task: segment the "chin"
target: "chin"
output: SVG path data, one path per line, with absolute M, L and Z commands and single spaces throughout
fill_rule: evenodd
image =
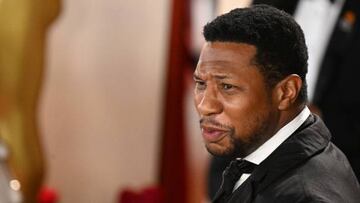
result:
M 234 146 L 225 146 L 215 143 L 207 143 L 205 146 L 207 150 L 211 155 L 219 157 L 233 157 L 234 155 L 235 149 L 234 151 Z
M 205 145 L 207 150 L 211 155 L 219 157 L 234 158 L 243 158 L 247 156 L 253 147 L 253 145 L 243 142 L 238 142 L 240 141 L 236 142 L 231 142 L 226 145 L 224 145 L 217 143 L 208 143 Z

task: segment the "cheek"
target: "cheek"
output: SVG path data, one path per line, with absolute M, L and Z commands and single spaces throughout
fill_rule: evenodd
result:
M 248 109 L 237 109 L 237 111 L 232 111 L 230 115 L 229 116 L 231 120 L 232 124 L 235 129 L 235 133 L 238 135 L 242 136 L 241 137 L 245 136 L 246 137 L 249 132 L 253 128 L 254 124 L 252 116 L 253 117 L 255 113 L 256 112 L 253 112 Z
M 245 139 L 251 136 L 257 129 L 261 128 L 262 123 L 264 118 L 268 113 L 269 108 L 264 101 L 260 102 L 254 99 L 255 100 L 248 100 L 240 102 L 229 104 L 225 112 L 231 124 L 235 129 L 236 136 L 240 137 Z
M 198 108 L 197 108 L 200 103 L 202 99 L 202 96 L 200 94 L 196 93 L 194 93 L 193 96 L 193 101 L 195 109 L 198 111 Z

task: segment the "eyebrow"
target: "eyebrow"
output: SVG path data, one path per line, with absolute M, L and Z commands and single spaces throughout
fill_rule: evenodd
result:
M 214 78 L 219 80 L 224 79 L 228 79 L 233 78 L 229 75 L 225 75 L 219 74 L 220 75 L 215 75 Z M 193 78 L 195 79 L 202 80 L 199 75 L 195 72 L 193 74 Z
M 193 73 L 193 79 L 195 79 L 200 80 L 201 78 L 195 73 Z
M 232 78 L 228 75 L 215 75 L 214 77 L 217 79 L 227 79 Z

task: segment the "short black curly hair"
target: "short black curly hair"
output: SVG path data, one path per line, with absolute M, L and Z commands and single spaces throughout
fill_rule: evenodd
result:
M 233 42 L 250 44 L 256 46 L 256 54 L 253 61 L 262 73 L 264 75 L 267 86 L 272 89 L 280 80 L 291 74 L 296 74 L 301 77 L 303 84 L 298 97 L 298 101 L 305 102 L 307 99 L 307 89 L 306 80 L 308 55 L 303 32 L 300 27 L 290 15 L 283 11 L 267 5 L 255 5 L 250 7 L 235 9 L 223 15 L 219 16 L 212 21 L 205 25 L 203 32 L 206 41 L 211 42 Z

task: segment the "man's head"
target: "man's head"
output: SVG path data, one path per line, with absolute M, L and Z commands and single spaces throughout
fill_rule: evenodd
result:
M 289 14 L 268 6 L 260 5 L 249 8 L 236 9 L 215 19 L 204 27 L 204 35 L 206 42 L 202 50 L 197 68 L 194 74 L 194 78 L 196 82 L 195 93 L 195 104 L 200 117 L 200 121 L 202 132 L 208 151 L 215 155 L 245 156 L 253 151 L 268 139 L 285 124 L 293 118 L 306 101 L 306 85 L 305 78 L 307 71 L 307 51 L 302 30 Z

